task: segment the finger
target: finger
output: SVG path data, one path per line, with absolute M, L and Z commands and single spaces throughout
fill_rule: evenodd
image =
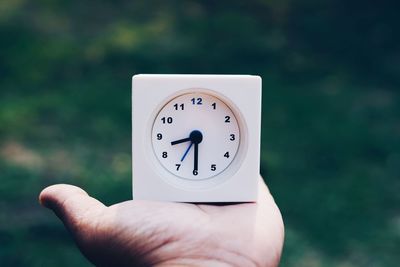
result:
M 275 202 L 275 201 L 269 189 L 262 176 L 260 174 L 259 178 L 258 189 L 258 198 L 257 202 L 268 201 L 272 201 L 274 204 Z
M 265 197 L 266 197 L 273 200 L 273 196 L 271 194 L 268 186 L 265 182 L 265 181 L 261 175 L 259 176 L 258 191 L 258 201 L 262 200 L 260 199 L 265 199 Z
M 262 176 L 260 174 L 259 179 L 259 189 L 260 191 L 265 193 L 270 194 L 270 193 L 269 189 Z
M 91 221 L 86 219 L 100 213 L 105 207 L 101 202 L 91 197 L 82 189 L 75 186 L 63 184 L 56 185 L 53 185 L 46 188 L 39 194 L 39 202 L 44 206 L 54 211 L 54 212 L 64 223 L 70 229 L 75 227 L 84 221 Z
M 284 232 L 284 225 L 282 215 L 279 208 L 276 203 L 275 200 L 270 192 L 268 187 L 265 182 L 263 178 L 260 175 L 259 184 L 259 188 L 258 199 L 257 203 L 263 208 L 268 211 L 268 212 L 264 214 L 269 214 L 269 219 L 267 219 L 270 223 L 274 229 L 279 229 L 281 230 L 275 234 L 279 234 L 277 240 L 281 240 L 282 242 L 281 246 L 283 245 L 283 241 L 285 233 Z M 270 218 L 275 218 L 275 220 L 271 222 Z M 279 256 L 280 258 L 280 253 Z

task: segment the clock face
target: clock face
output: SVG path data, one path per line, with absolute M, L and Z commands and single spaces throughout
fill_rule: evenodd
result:
M 240 131 L 237 119 L 228 105 L 218 98 L 212 95 L 204 93 L 186 93 L 175 98 L 168 102 L 159 112 L 155 119 L 152 129 L 152 141 L 154 153 L 163 167 L 176 176 L 184 179 L 195 180 L 202 180 L 211 178 L 221 173 L 228 168 L 237 154 L 240 142 Z

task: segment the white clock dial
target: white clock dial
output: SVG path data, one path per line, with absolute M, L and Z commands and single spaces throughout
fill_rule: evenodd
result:
M 152 130 L 152 141 L 154 153 L 163 167 L 176 176 L 184 179 L 197 180 L 204 180 L 215 176 L 227 169 L 235 157 L 239 147 L 240 141 L 240 131 L 237 119 L 231 109 L 220 99 L 212 95 L 204 93 L 186 93 L 175 98 L 168 102 L 160 111 L 155 119 Z

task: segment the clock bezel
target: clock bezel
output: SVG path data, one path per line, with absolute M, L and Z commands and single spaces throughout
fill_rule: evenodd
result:
M 226 181 L 231 177 L 239 170 L 247 152 L 248 146 L 248 131 L 246 123 L 238 107 L 226 96 L 216 91 L 209 88 L 191 87 L 193 88 L 182 88 L 173 93 L 168 96 L 155 107 L 149 118 L 145 135 L 146 138 L 145 143 L 147 148 L 146 151 L 151 151 L 151 153 L 147 153 L 147 158 L 156 172 L 163 181 L 177 188 L 188 190 L 205 189 L 214 187 Z M 232 111 L 238 124 L 240 138 L 238 148 L 234 158 L 226 168 L 222 172 L 210 177 L 198 180 L 185 178 L 175 175 L 162 164 L 156 155 L 153 144 L 152 133 L 156 118 L 163 108 L 174 99 L 180 96 L 192 93 L 207 94 L 220 100 Z

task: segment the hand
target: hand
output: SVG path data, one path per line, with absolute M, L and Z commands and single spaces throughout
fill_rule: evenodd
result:
M 107 207 L 97 200 L 87 195 L 85 191 L 77 187 L 69 185 L 53 185 L 43 190 L 39 197 L 41 204 L 53 210 L 69 230 L 83 254 L 93 263 L 98 266 L 277 266 L 280 258 L 284 235 L 284 228 L 280 212 L 263 181 L 260 178 L 259 189 L 259 197 L 257 203 L 250 203 L 223 205 L 210 205 L 133 200 L 120 203 Z

